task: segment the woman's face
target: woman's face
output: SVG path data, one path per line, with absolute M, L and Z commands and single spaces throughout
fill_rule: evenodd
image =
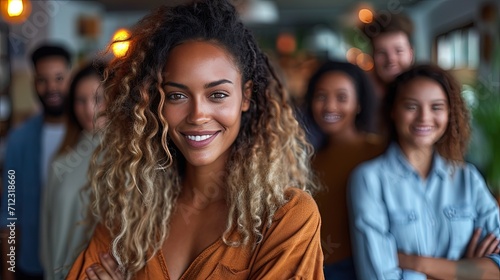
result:
M 392 113 L 392 118 L 394 122 L 398 137 L 399 142 L 402 147 L 410 147 L 419 149 L 426 148 L 431 148 L 444 134 L 448 125 L 449 113 L 448 98 L 442 87 L 436 81 L 422 77 L 418 77 L 401 87 L 395 101 Z
M 102 122 L 94 122 L 94 119 L 97 114 L 102 111 L 102 94 L 100 86 L 100 79 L 96 76 L 89 76 L 81 79 L 77 84 L 75 88 L 75 92 L 74 109 L 76 117 L 78 121 L 86 132 L 94 133 L 94 129 L 100 129 Z
M 311 106 L 313 117 L 315 121 L 323 132 L 328 135 L 334 135 L 344 132 L 348 129 L 355 129 L 355 119 L 360 107 L 358 105 L 355 85 L 350 77 L 342 72 L 336 71 L 326 73 L 320 77 L 315 87 Z
M 163 110 L 163 114 L 169 126 L 168 134 L 177 147 L 181 151 L 188 163 L 194 166 L 204 166 L 216 164 L 224 167 L 231 147 L 239 133 L 242 112 L 249 109 L 249 99 L 243 97 L 241 74 L 231 55 L 222 48 L 212 43 L 197 41 L 190 41 L 179 45 L 171 50 L 165 68 L 163 89 L 165 93 L 166 101 Z M 251 83 L 246 83 L 245 88 L 246 97 L 250 98 L 251 88 Z

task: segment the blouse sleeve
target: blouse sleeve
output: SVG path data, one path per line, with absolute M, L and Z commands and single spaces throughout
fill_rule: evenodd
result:
M 51 229 L 49 225 L 51 218 L 51 214 L 52 196 L 52 192 L 53 186 L 58 183 L 57 179 L 55 176 L 53 165 L 51 165 L 49 171 L 47 184 L 42 192 L 40 215 L 40 260 L 45 270 L 54 270 L 53 264 L 51 261 L 52 257 L 50 251 L 52 247 L 50 236 L 52 236 Z
M 82 252 L 80 254 L 73 264 L 73 265 L 66 279 L 86 279 L 87 277 L 85 270 L 95 263 L 100 263 L 99 257 L 99 253 L 109 252 L 110 250 L 111 238 L 109 234 L 107 229 L 102 224 L 98 224 L 96 228 L 87 248 Z
M 500 211 L 497 203 L 488 188 L 482 176 L 473 165 L 469 164 L 467 166 L 470 176 L 469 176 L 475 195 L 475 204 L 477 216 L 475 220 L 475 228 L 482 228 L 482 239 L 488 234 L 493 233 L 496 237 L 500 239 Z M 500 254 L 494 254 L 489 256 L 500 268 Z
M 374 166 L 364 164 L 353 171 L 348 187 L 348 204 L 353 250 L 353 256 L 355 263 L 356 271 L 358 279 L 426 279 L 425 275 L 414 271 L 405 270 L 404 271 L 399 268 L 396 243 L 395 239 L 389 231 L 389 221 L 382 194 L 382 189 L 380 176 L 379 172 L 375 172 Z
M 315 202 L 311 196 L 300 190 L 294 188 L 290 201 L 277 211 L 272 224 L 270 228 L 265 231 L 263 239 L 259 246 L 256 248 L 257 252 L 254 263 L 251 269 L 249 279 L 324 279 L 323 268 L 323 255 L 320 240 L 320 230 L 321 218 Z

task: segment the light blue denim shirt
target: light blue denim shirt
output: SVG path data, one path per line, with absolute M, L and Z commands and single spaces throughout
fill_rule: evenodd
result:
M 482 228 L 482 238 L 488 233 L 493 233 L 500 239 L 500 223 L 498 206 L 477 169 L 471 164 L 454 167 L 435 152 L 432 168 L 426 180 L 421 178 L 407 160 L 397 143 L 393 143 L 384 154 L 373 160 L 366 162 L 355 169 L 350 178 L 348 197 L 354 257 L 358 279 L 427 279 L 424 274 L 407 270 L 401 270 L 398 266 L 397 252 L 423 256 L 444 258 L 455 260 L 462 258 L 475 228 Z M 491 259 L 500 266 L 500 256 L 492 254 Z

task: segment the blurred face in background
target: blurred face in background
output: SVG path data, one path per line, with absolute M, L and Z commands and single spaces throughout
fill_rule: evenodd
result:
M 64 101 L 67 95 L 70 77 L 70 68 L 66 61 L 63 57 L 55 56 L 51 56 L 38 60 L 35 66 L 35 89 L 44 109 L 44 113 L 48 116 L 58 117 L 62 115 L 64 111 Z
M 433 145 L 443 136 L 448 126 L 449 114 L 448 97 L 438 82 L 424 77 L 419 77 L 409 82 L 400 88 L 393 107 L 392 113 L 392 117 L 398 136 L 398 141 L 403 149 L 432 149 Z
M 102 93 L 101 83 L 99 77 L 95 76 L 87 76 L 89 77 L 82 78 L 75 87 L 74 109 L 77 120 L 85 131 L 92 133 L 97 129 L 101 128 L 103 122 L 101 117 L 96 121 L 94 121 L 97 114 L 103 110 Z
M 351 129 L 356 129 L 355 124 L 355 119 L 359 109 L 357 98 L 356 89 L 353 81 L 348 74 L 338 71 L 333 71 L 324 74 L 318 81 L 315 88 L 311 106 L 313 117 L 315 121 L 324 133 L 331 136 L 344 132 Z
M 374 63 L 375 71 L 377 75 L 383 83 L 387 84 L 393 81 L 397 75 L 408 69 L 413 63 L 413 50 L 410 44 L 408 36 L 403 32 L 391 32 L 389 33 L 383 33 L 377 36 L 372 39 Z

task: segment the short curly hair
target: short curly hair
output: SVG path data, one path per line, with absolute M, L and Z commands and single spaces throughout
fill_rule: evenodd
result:
M 374 16 L 373 21 L 363 26 L 363 32 L 366 37 L 373 43 L 374 39 L 381 35 L 391 33 L 401 32 L 405 34 L 410 42 L 413 34 L 414 28 L 413 23 L 409 17 L 403 14 L 384 13 L 380 12 Z
M 419 65 L 413 67 L 399 75 L 394 82 L 389 85 L 388 91 L 384 101 L 384 109 L 385 119 L 390 130 L 390 137 L 393 141 L 398 139 L 397 132 L 391 116 L 397 96 L 409 82 L 417 78 L 425 78 L 433 80 L 441 86 L 447 96 L 449 108 L 449 118 L 448 125 L 442 137 L 435 145 L 439 154 L 449 161 L 455 163 L 463 163 L 470 138 L 470 115 L 465 102 L 462 97 L 460 83 L 446 71 L 435 65 Z

